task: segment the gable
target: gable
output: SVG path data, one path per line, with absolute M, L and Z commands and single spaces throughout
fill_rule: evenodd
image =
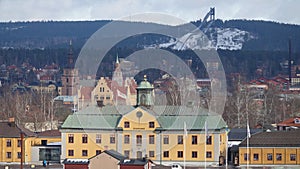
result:
M 142 107 L 138 107 L 126 114 L 121 118 L 119 123 L 118 126 L 119 127 L 123 128 L 123 130 L 154 130 L 155 128 L 160 127 L 160 125 L 157 120 L 155 116 L 145 109 L 141 108 Z M 154 127 L 151 127 L 149 126 L 149 122 L 153 122 L 154 123 Z M 129 127 L 127 127 L 125 126 L 125 122 L 129 122 Z

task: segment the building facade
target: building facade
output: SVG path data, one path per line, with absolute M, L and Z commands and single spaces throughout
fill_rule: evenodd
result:
M 294 131 L 284 131 L 264 132 L 253 135 L 249 138 L 248 142 L 249 146 L 247 148 L 247 138 L 242 142 L 239 147 L 239 164 L 242 165 L 300 165 L 300 133 L 299 129 Z
M 170 164 L 176 162 L 183 163 L 184 159 L 188 165 L 217 164 L 221 156 L 225 157 L 227 140 L 226 133 L 226 124 L 220 115 L 209 113 L 206 109 L 183 106 L 153 106 L 153 101 L 151 97 L 142 98 L 142 95 L 151 92 L 153 89 L 152 85 L 145 78 L 137 88 L 138 97 L 142 100 L 137 106 L 108 106 L 100 107 L 92 106 L 68 116 L 60 130 L 62 133 L 62 155 L 61 159 L 87 159 L 96 155 L 103 151 L 112 149 L 130 158 L 141 158 L 146 157 L 155 162 L 165 164 Z
M 30 131 L 20 126 L 15 123 L 14 118 L 10 118 L 10 120 L 6 121 L 0 121 L 0 163 L 15 164 L 20 164 L 22 157 L 23 163 L 30 164 L 40 164 L 44 159 L 48 160 L 56 155 L 56 162 L 60 162 L 60 149 L 61 149 L 60 145 L 48 145 L 54 142 L 60 142 L 61 140 L 60 132 L 56 130 L 57 131 L 48 131 L 37 134 Z M 57 133 L 54 136 L 53 132 Z M 50 160 L 51 163 L 54 160 Z

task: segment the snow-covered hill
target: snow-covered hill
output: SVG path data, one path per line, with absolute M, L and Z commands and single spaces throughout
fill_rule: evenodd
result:
M 202 34 L 189 33 L 176 40 L 177 39 L 172 39 L 167 43 L 163 43 L 158 46 L 161 48 L 167 48 L 169 47 L 176 50 L 184 50 L 189 48 L 194 50 L 197 49 L 214 49 L 235 50 L 241 50 L 245 42 L 256 38 L 254 35 L 249 32 L 245 31 L 235 28 L 211 28 L 206 31 L 206 37 Z

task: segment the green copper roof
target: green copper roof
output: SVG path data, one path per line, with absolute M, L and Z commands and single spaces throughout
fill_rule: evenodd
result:
M 91 114 L 72 114 L 74 115 L 69 115 L 61 127 L 63 129 L 115 129 L 121 117 L 121 115 L 111 115 Z
M 140 83 L 137 88 L 138 89 L 153 89 L 154 87 L 150 84 L 151 83 L 147 81 L 147 77 L 148 76 L 144 75 L 144 80 L 140 82 Z
M 68 116 L 68 117 L 65 121 L 61 127 L 63 129 L 115 129 L 118 124 L 119 120 L 121 119 L 122 115 L 134 110 L 134 107 L 130 106 L 105 106 L 101 108 L 100 108 L 96 106 L 90 106 L 80 111 Z
M 170 130 L 180 130 L 184 129 L 184 123 L 186 123 L 186 126 L 187 130 L 204 130 L 205 128 L 205 120 L 207 124 L 207 129 L 219 129 L 226 128 L 226 124 L 221 115 L 196 115 L 198 116 L 187 115 L 185 116 L 183 115 L 179 116 L 159 116 L 157 119 L 163 129 Z
M 211 130 L 215 129 L 219 129 L 226 128 L 226 124 L 221 115 L 216 114 L 208 113 L 208 110 L 204 109 L 191 107 L 169 106 L 158 106 L 151 110 L 141 107 L 146 111 L 155 116 L 160 124 L 161 128 L 164 130 L 183 130 L 185 121 L 188 130 L 204 130 L 205 126 L 205 120 L 207 123 L 207 128 Z M 95 106 L 91 106 L 79 112 L 69 115 L 61 127 L 61 129 L 116 129 L 119 122 L 123 115 L 128 113 L 134 110 L 135 108 L 131 106 L 105 106 L 101 108 Z

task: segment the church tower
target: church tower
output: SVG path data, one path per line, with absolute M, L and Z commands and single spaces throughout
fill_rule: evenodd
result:
M 123 86 L 123 77 L 120 65 L 118 54 L 117 55 L 115 66 L 115 70 L 113 74 L 112 81 L 118 82 L 116 83 L 120 86 Z
M 79 82 L 78 70 L 74 68 L 75 66 L 73 55 L 72 45 L 72 41 L 70 41 L 70 47 L 68 55 L 68 60 L 67 65 L 63 70 L 63 74 L 61 78 L 62 84 L 62 95 L 68 96 L 72 96 L 77 95 L 78 86 Z
M 154 103 L 153 98 L 153 89 L 154 89 L 153 85 L 149 84 L 151 83 L 147 81 L 147 77 L 148 76 L 144 75 L 144 80 L 140 82 L 140 83 L 136 89 L 137 91 L 137 106 L 143 106 L 149 108 L 151 108 L 152 107 Z

